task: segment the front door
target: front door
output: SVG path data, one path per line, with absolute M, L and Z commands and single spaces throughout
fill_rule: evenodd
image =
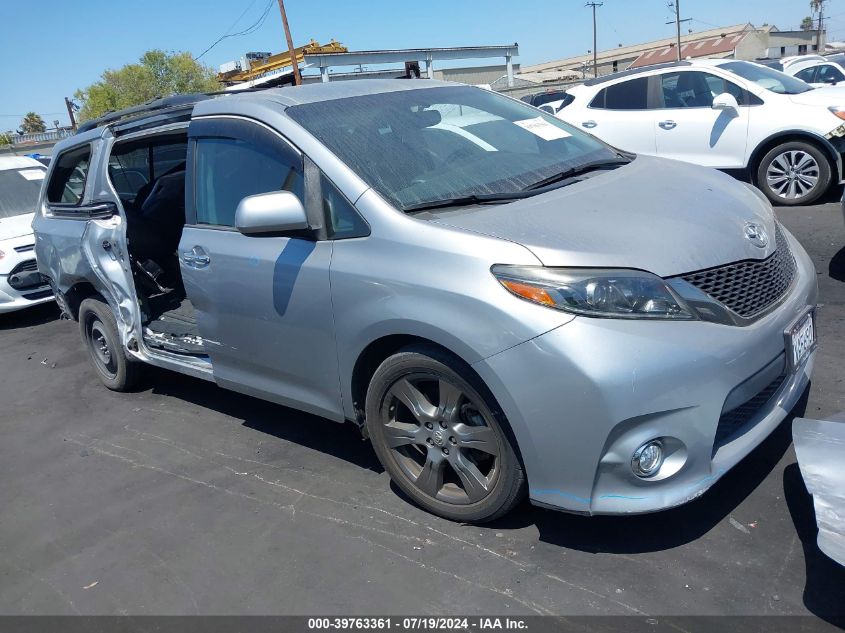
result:
M 655 126 L 657 152 L 659 156 L 721 169 L 740 168 L 744 166 L 751 108 L 748 100 L 754 97 L 734 84 L 713 74 L 697 71 L 675 71 L 657 76 L 662 96 L 662 107 L 654 111 L 657 115 Z M 735 110 L 714 110 L 712 106 L 715 96 L 727 92 L 736 97 L 740 107 Z
M 179 247 L 180 267 L 188 297 L 194 305 L 201 335 L 212 362 L 215 381 L 222 386 L 342 421 L 343 417 L 339 391 L 337 359 L 329 283 L 332 242 L 315 240 L 309 237 L 245 236 L 234 228 L 236 205 L 246 196 L 288 189 L 304 201 L 305 186 L 302 154 L 277 133 L 255 122 L 229 117 L 196 118 L 188 129 L 190 138 L 186 210 L 187 222 Z

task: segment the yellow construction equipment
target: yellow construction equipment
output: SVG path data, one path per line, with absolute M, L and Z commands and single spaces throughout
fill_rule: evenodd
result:
M 227 84 L 232 84 L 254 80 L 268 73 L 292 66 L 290 51 L 284 52 L 253 60 L 246 59 L 246 68 L 237 68 L 218 74 L 218 79 Z M 347 48 L 333 39 L 327 44 L 323 45 L 312 39 L 309 43 L 294 50 L 297 64 L 302 65 L 305 55 L 325 53 L 337 53 L 348 52 Z

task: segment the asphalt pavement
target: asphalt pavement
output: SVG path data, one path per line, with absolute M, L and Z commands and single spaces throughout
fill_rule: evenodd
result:
M 790 420 L 700 499 L 675 510 L 638 517 L 579 517 L 525 505 L 497 523 L 482 527 L 454 524 L 420 511 L 401 496 L 355 428 L 223 390 L 202 381 L 159 370 L 152 371 L 144 389 L 121 395 L 102 388 L 85 355 L 75 323 L 58 320 L 55 306 L 0 317 L 0 614 L 463 614 L 744 615 L 814 614 L 830 621 L 845 614 L 845 571 L 816 549 L 814 514 L 791 448 Z M 778 216 L 807 248 L 816 264 L 821 292 L 818 326 L 820 345 L 813 383 L 795 413 L 819 418 L 845 410 L 845 230 L 838 204 L 778 210 Z

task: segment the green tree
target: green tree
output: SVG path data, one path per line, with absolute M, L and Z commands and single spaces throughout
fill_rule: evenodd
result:
M 28 112 L 24 117 L 21 123 L 20 130 L 22 134 L 28 134 L 46 132 L 46 125 L 41 116 L 34 112 Z
M 105 113 L 144 103 L 155 98 L 184 93 L 209 92 L 219 90 L 220 86 L 212 69 L 199 63 L 187 52 L 176 53 L 157 50 L 149 50 L 141 56 L 138 63 L 125 65 L 121 69 L 104 71 L 100 80 L 83 89 L 77 90 L 74 97 L 81 103 L 79 114 L 80 121 L 98 117 Z
M 12 133 L 9 131 L 4 133 L 0 133 L 0 147 L 12 144 Z
M 808 16 L 802 20 L 801 25 L 801 31 L 810 31 L 814 29 L 814 22 L 812 17 Z

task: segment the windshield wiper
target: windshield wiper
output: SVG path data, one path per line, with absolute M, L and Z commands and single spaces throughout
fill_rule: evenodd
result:
M 477 204 L 487 204 L 500 203 L 528 197 L 526 192 L 517 192 L 508 193 L 482 194 L 476 194 L 458 197 L 427 201 L 404 207 L 403 211 L 407 213 L 443 208 L 452 207 L 465 206 Z
M 563 171 L 538 181 L 527 187 L 522 191 L 534 191 L 593 171 L 627 164 L 631 162 L 628 158 L 621 158 L 615 159 L 606 159 L 589 162 Z

